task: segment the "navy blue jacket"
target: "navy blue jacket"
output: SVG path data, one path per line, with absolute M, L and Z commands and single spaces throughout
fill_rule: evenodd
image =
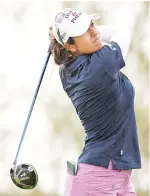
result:
M 141 168 L 141 162 L 138 139 L 134 108 L 134 96 L 135 94 L 133 86 L 127 77 L 119 70 L 125 66 L 121 50 L 117 43 L 111 41 L 110 45 L 105 45 L 95 53 L 87 55 L 81 55 L 60 67 L 60 77 L 64 89 L 70 98 L 74 106 L 84 128 L 86 133 L 85 144 L 83 151 L 78 159 L 78 163 L 84 163 L 108 168 L 110 158 L 113 162 L 113 169 L 130 169 Z

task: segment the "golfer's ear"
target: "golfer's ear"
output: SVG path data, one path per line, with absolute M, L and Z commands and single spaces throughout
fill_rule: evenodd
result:
M 73 46 L 71 43 L 71 45 L 67 43 L 65 43 L 64 46 L 65 48 L 72 52 L 76 52 L 76 48 L 74 44 Z

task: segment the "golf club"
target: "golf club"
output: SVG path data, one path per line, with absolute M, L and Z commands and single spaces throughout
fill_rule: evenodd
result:
M 13 161 L 13 166 L 10 170 L 10 175 L 12 180 L 17 187 L 24 189 L 32 189 L 35 187 L 36 187 L 38 180 L 38 175 L 35 168 L 30 164 L 26 163 L 20 164 L 17 165 L 17 161 L 18 157 L 22 144 L 24 138 L 26 133 L 27 128 L 31 115 L 33 109 L 37 96 L 42 80 L 48 63 L 51 53 L 50 47 L 49 46 L 48 52 L 45 63 L 44 64 L 43 70 L 42 70 L 38 84 L 33 98 L 30 108 L 26 121 L 21 138 L 16 155 L 14 162 Z

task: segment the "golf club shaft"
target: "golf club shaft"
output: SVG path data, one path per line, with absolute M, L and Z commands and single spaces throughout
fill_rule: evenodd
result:
M 13 165 L 16 165 L 17 164 L 17 160 L 20 150 L 22 143 L 26 133 L 27 128 L 31 115 L 33 109 L 37 96 L 42 80 L 47 66 L 51 53 L 50 49 L 49 47 L 48 52 L 44 66 L 42 71 L 41 74 L 36 90 L 33 98 L 32 103 L 30 107 L 30 108 L 26 121 L 23 131 L 19 145 L 16 155 Z

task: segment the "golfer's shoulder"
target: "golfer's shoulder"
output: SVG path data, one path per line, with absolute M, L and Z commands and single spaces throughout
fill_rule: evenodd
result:
M 97 59 L 99 62 L 101 59 L 102 63 L 104 61 L 112 60 L 110 61 L 115 60 L 115 58 L 119 55 L 121 55 L 121 49 L 118 43 L 114 41 L 112 41 L 108 43 L 104 43 L 102 48 L 96 51 L 95 54 L 94 56 L 93 54 L 93 58 Z

